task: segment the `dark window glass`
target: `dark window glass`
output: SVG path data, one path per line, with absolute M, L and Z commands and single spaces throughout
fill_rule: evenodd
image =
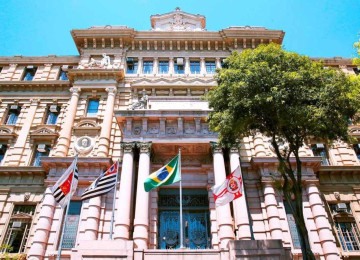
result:
M 311 148 L 313 152 L 314 156 L 320 156 L 322 160 L 321 163 L 321 165 L 329 165 L 329 162 L 326 147 L 324 144 L 319 143 L 317 144 L 313 144 L 312 143 Z
M 360 249 L 360 242 L 359 244 L 360 237 L 358 228 L 355 222 L 336 222 L 335 224 L 338 236 L 339 237 L 341 246 L 344 251 L 359 251 Z
M 26 81 L 32 81 L 35 75 L 37 68 L 35 67 L 27 67 L 25 70 L 23 80 Z
M 190 70 L 191 74 L 200 74 L 200 62 L 198 61 L 190 61 Z
M 16 125 L 18 118 L 18 117 L 20 113 L 20 107 L 16 105 L 11 105 L 7 116 L 6 123 L 8 125 Z
M 93 116 L 97 114 L 98 113 L 99 101 L 98 99 L 90 99 L 88 103 L 87 114 L 87 116 Z
M 128 58 L 127 61 L 127 73 L 130 74 L 136 74 L 138 69 L 138 61 L 133 58 Z
M 212 74 L 215 73 L 216 69 L 215 61 L 206 61 L 205 65 L 206 67 L 206 71 L 208 74 Z
M 1 165 L 5 156 L 7 149 L 7 145 L 5 144 L 0 144 L 0 165 Z
M 151 61 L 144 61 L 143 64 L 143 73 L 145 74 L 149 74 L 153 73 L 153 62 Z
M 41 166 L 41 159 L 44 157 L 48 157 L 50 152 L 50 147 L 46 145 L 38 145 L 37 150 L 36 149 L 35 153 L 32 166 Z
M 295 219 L 290 209 L 290 206 L 288 202 L 284 201 L 284 205 L 287 219 L 289 225 L 290 233 L 292 239 L 293 245 L 295 249 L 301 249 L 300 238 L 299 232 L 296 224 Z
M 70 249 L 74 247 L 75 246 L 76 238 L 80 216 L 82 203 L 81 201 L 71 201 L 69 205 L 69 211 L 66 219 L 64 223 L 65 225 L 62 247 L 62 248 L 66 249 Z
M 159 74 L 167 74 L 169 71 L 169 62 L 167 61 L 159 61 Z

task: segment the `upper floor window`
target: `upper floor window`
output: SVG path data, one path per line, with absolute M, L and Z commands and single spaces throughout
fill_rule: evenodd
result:
M 80 218 L 82 203 L 81 201 L 71 201 L 69 205 L 69 209 L 67 217 L 64 222 L 65 226 L 63 239 L 62 248 L 66 249 L 70 249 L 74 247 L 75 245 L 77 233 L 78 226 Z
M 46 119 L 46 124 L 49 125 L 55 125 L 57 122 L 58 117 L 60 109 L 59 106 L 55 105 L 51 105 L 48 109 Z
M 10 219 L 4 239 L 3 244 L 7 245 L 3 252 L 12 253 L 21 253 L 25 252 L 27 242 L 32 221 L 35 211 L 35 205 L 15 205 Z
M 216 68 L 215 61 L 207 61 L 205 62 L 206 72 L 209 74 L 214 74 L 216 70 Z
M 32 66 L 27 66 L 25 69 L 23 80 L 26 81 L 32 81 L 35 75 L 37 68 L 38 67 Z
M 132 74 L 136 74 L 138 69 L 138 61 L 134 58 L 128 57 L 126 63 L 127 61 L 127 73 Z
M 198 61 L 190 61 L 190 70 L 191 74 L 200 74 L 200 62 Z
M 290 206 L 288 202 L 286 201 L 284 201 L 284 206 L 287 219 L 289 226 L 291 238 L 292 238 L 293 246 L 296 249 L 301 249 L 300 237 L 298 229 L 296 224 L 295 219 L 290 209 Z
M 98 112 L 99 104 L 99 100 L 97 99 L 90 99 L 88 103 L 87 112 L 87 116 L 96 116 Z
M 48 157 L 50 152 L 50 147 L 48 145 L 44 144 L 38 144 L 35 153 L 33 160 L 32 166 L 41 166 L 41 159 L 44 157 Z
M 73 67 L 71 66 L 65 65 L 61 67 L 60 70 L 59 76 L 59 80 L 64 80 L 64 81 L 68 80 L 68 69 L 70 69 Z
M 353 144 L 353 148 L 358 159 L 359 161 L 360 159 L 360 143 L 356 144 Z
M 169 71 L 169 62 L 167 61 L 159 61 L 159 74 L 167 74 Z
M 149 74 L 153 73 L 153 62 L 151 61 L 144 61 L 143 64 L 143 74 Z
M 327 152 L 326 147 L 325 145 L 321 143 L 316 143 L 318 144 L 313 144 L 312 143 L 311 148 L 313 152 L 314 156 L 320 156 L 321 158 L 321 165 L 330 165 Z
M 11 105 L 9 109 L 6 121 L 7 126 L 8 125 L 15 125 L 17 123 L 18 117 L 20 113 L 20 106 L 16 105 Z
M 182 58 L 176 58 L 174 62 L 174 70 L 175 74 L 184 74 L 184 59 Z
M 0 164 L 1 166 L 4 159 L 6 153 L 7 147 L 7 145 L 5 144 L 0 144 Z

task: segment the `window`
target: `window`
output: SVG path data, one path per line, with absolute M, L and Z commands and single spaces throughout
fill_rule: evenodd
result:
M 211 243 L 208 194 L 205 189 L 183 189 L 183 228 L 184 246 L 191 249 L 205 249 L 211 247 Z M 180 247 L 180 234 L 179 197 L 179 193 L 178 189 L 161 189 L 159 192 L 159 198 L 158 202 L 159 212 L 158 240 L 159 242 L 158 247 L 161 249 L 174 249 Z
M 290 233 L 292 240 L 294 249 L 301 249 L 300 238 L 298 229 L 296 224 L 295 219 L 290 209 L 290 206 L 288 202 L 286 201 L 284 201 L 284 206 L 287 219 L 289 225 Z
M 336 229 L 340 242 L 341 246 L 344 251 L 359 251 L 360 249 L 360 236 L 358 228 L 355 222 L 335 222 L 335 225 Z
M 0 165 L 2 165 L 3 160 L 5 156 L 7 148 L 7 145 L 5 144 L 0 144 Z
M 175 74 L 184 74 L 184 62 L 183 58 L 177 58 L 176 60 L 175 58 L 174 65 L 174 70 Z
M 99 100 L 97 99 L 90 99 L 88 103 L 87 112 L 87 116 L 96 116 L 98 112 L 99 102 Z
M 200 74 L 200 62 L 198 61 L 190 61 L 190 70 L 191 74 Z
M 136 74 L 138 69 L 138 61 L 133 58 L 129 57 L 128 59 L 127 57 L 127 73 L 130 74 Z
M 353 68 L 354 73 L 357 75 L 359 75 L 360 71 L 360 70 L 357 66 L 356 68 Z
M 60 109 L 59 106 L 55 105 L 51 105 L 48 109 L 46 119 L 46 124 L 49 125 L 55 125 L 57 123 L 57 119 L 59 114 Z
M 153 73 L 153 62 L 151 61 L 144 61 L 143 64 L 143 74 L 149 74 Z
M 38 144 L 34 156 L 32 166 L 37 166 L 37 167 L 41 166 L 41 159 L 44 157 L 48 157 L 50 152 L 50 147 L 48 145 L 44 144 Z
M 359 144 L 355 144 L 354 143 L 353 148 L 358 159 L 359 161 L 360 159 L 360 142 Z
M 69 69 L 73 68 L 72 67 L 72 66 L 65 65 L 61 67 L 59 75 L 59 80 L 64 80 L 64 81 L 68 80 L 68 74 L 67 76 L 68 70 Z
M 167 61 L 159 61 L 159 74 L 167 74 L 169 71 L 169 62 Z
M 314 156 L 320 156 L 321 158 L 321 165 L 329 165 L 329 161 L 326 148 L 324 144 L 320 143 L 316 143 L 318 144 L 313 144 L 312 143 L 311 148 L 313 152 Z
M 27 241 L 32 221 L 35 211 L 35 205 L 15 205 L 13 210 L 7 230 L 4 239 L 3 244 L 10 246 L 6 248 L 5 247 L 4 251 L 10 253 L 21 253 L 25 251 Z
M 78 225 L 80 217 L 82 202 L 80 201 L 71 201 L 69 205 L 69 211 L 67 217 L 63 223 L 65 224 L 64 234 L 62 244 L 62 248 L 66 249 L 70 249 L 74 247 L 75 245 L 77 233 Z
M 31 66 L 27 66 L 25 69 L 23 80 L 26 81 L 32 81 L 35 75 L 37 68 L 38 67 Z
M 209 74 L 214 74 L 216 70 L 216 68 L 215 61 L 207 61 L 205 62 L 206 72 Z
M 9 125 L 16 125 L 18 118 L 21 109 L 20 106 L 16 105 L 11 105 L 9 109 L 8 116 L 7 114 L 6 124 Z

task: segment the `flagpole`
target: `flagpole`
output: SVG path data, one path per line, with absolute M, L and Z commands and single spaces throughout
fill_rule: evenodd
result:
M 117 184 L 119 168 L 119 160 L 117 163 L 117 169 L 116 180 L 114 190 L 113 197 L 113 201 L 112 212 L 111 221 L 110 232 L 109 239 L 112 240 L 113 231 L 114 217 L 115 206 L 116 198 Z
M 69 197 L 70 195 L 69 202 L 66 208 L 66 212 L 62 222 L 63 222 L 61 238 L 60 237 L 60 242 L 57 256 L 57 260 L 60 260 L 61 258 L 62 247 L 64 234 L 65 229 L 66 225 L 66 222 L 64 222 L 64 218 L 66 220 L 68 215 L 70 203 L 71 201 L 72 192 L 73 182 L 75 178 L 75 170 L 77 166 L 77 162 L 78 156 L 77 154 L 74 159 L 75 161 L 75 163 L 72 172 L 73 170 L 73 174 L 70 187 L 70 191 L 68 195 Z
M 180 194 L 180 249 L 186 248 L 184 247 L 183 238 L 183 217 L 182 200 L 182 183 L 181 166 L 181 148 L 179 148 L 179 163 L 180 179 L 180 183 L 179 187 L 180 191 L 179 190 Z

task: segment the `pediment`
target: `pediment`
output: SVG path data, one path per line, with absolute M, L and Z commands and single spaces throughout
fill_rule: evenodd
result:
M 91 120 L 86 118 L 82 118 L 73 128 L 74 134 L 78 136 L 88 135 L 89 136 L 96 136 L 99 132 L 101 128 L 100 127 L 95 120 Z
M 30 135 L 29 133 L 31 143 L 54 143 L 56 139 L 57 139 L 59 135 L 56 131 L 57 126 L 55 125 L 39 125 L 41 126 L 37 126 L 32 132 L 31 130 Z
M 176 8 L 174 11 L 160 15 L 151 15 L 151 22 L 152 30 L 159 31 L 205 31 L 206 20 L 205 16 L 197 14 L 196 15 L 184 12 L 180 8 Z
M 54 135 L 54 134 L 56 135 L 55 131 L 46 127 L 41 127 L 43 128 L 40 128 L 31 132 L 31 135 Z
M 19 220 L 21 219 L 22 220 L 30 220 L 32 219 L 32 215 L 26 213 L 20 212 L 18 213 L 17 213 L 11 216 L 13 217 L 10 218 Z
M 212 78 L 159 78 L 155 79 L 143 78 L 132 82 L 131 85 L 132 87 L 149 86 L 167 86 L 171 85 L 180 86 L 199 86 L 214 87 L 217 85 L 216 81 Z
M 3 142 L 9 142 L 16 138 L 17 136 L 17 135 L 14 131 L 14 126 L 1 126 L 0 129 L 0 141 Z

